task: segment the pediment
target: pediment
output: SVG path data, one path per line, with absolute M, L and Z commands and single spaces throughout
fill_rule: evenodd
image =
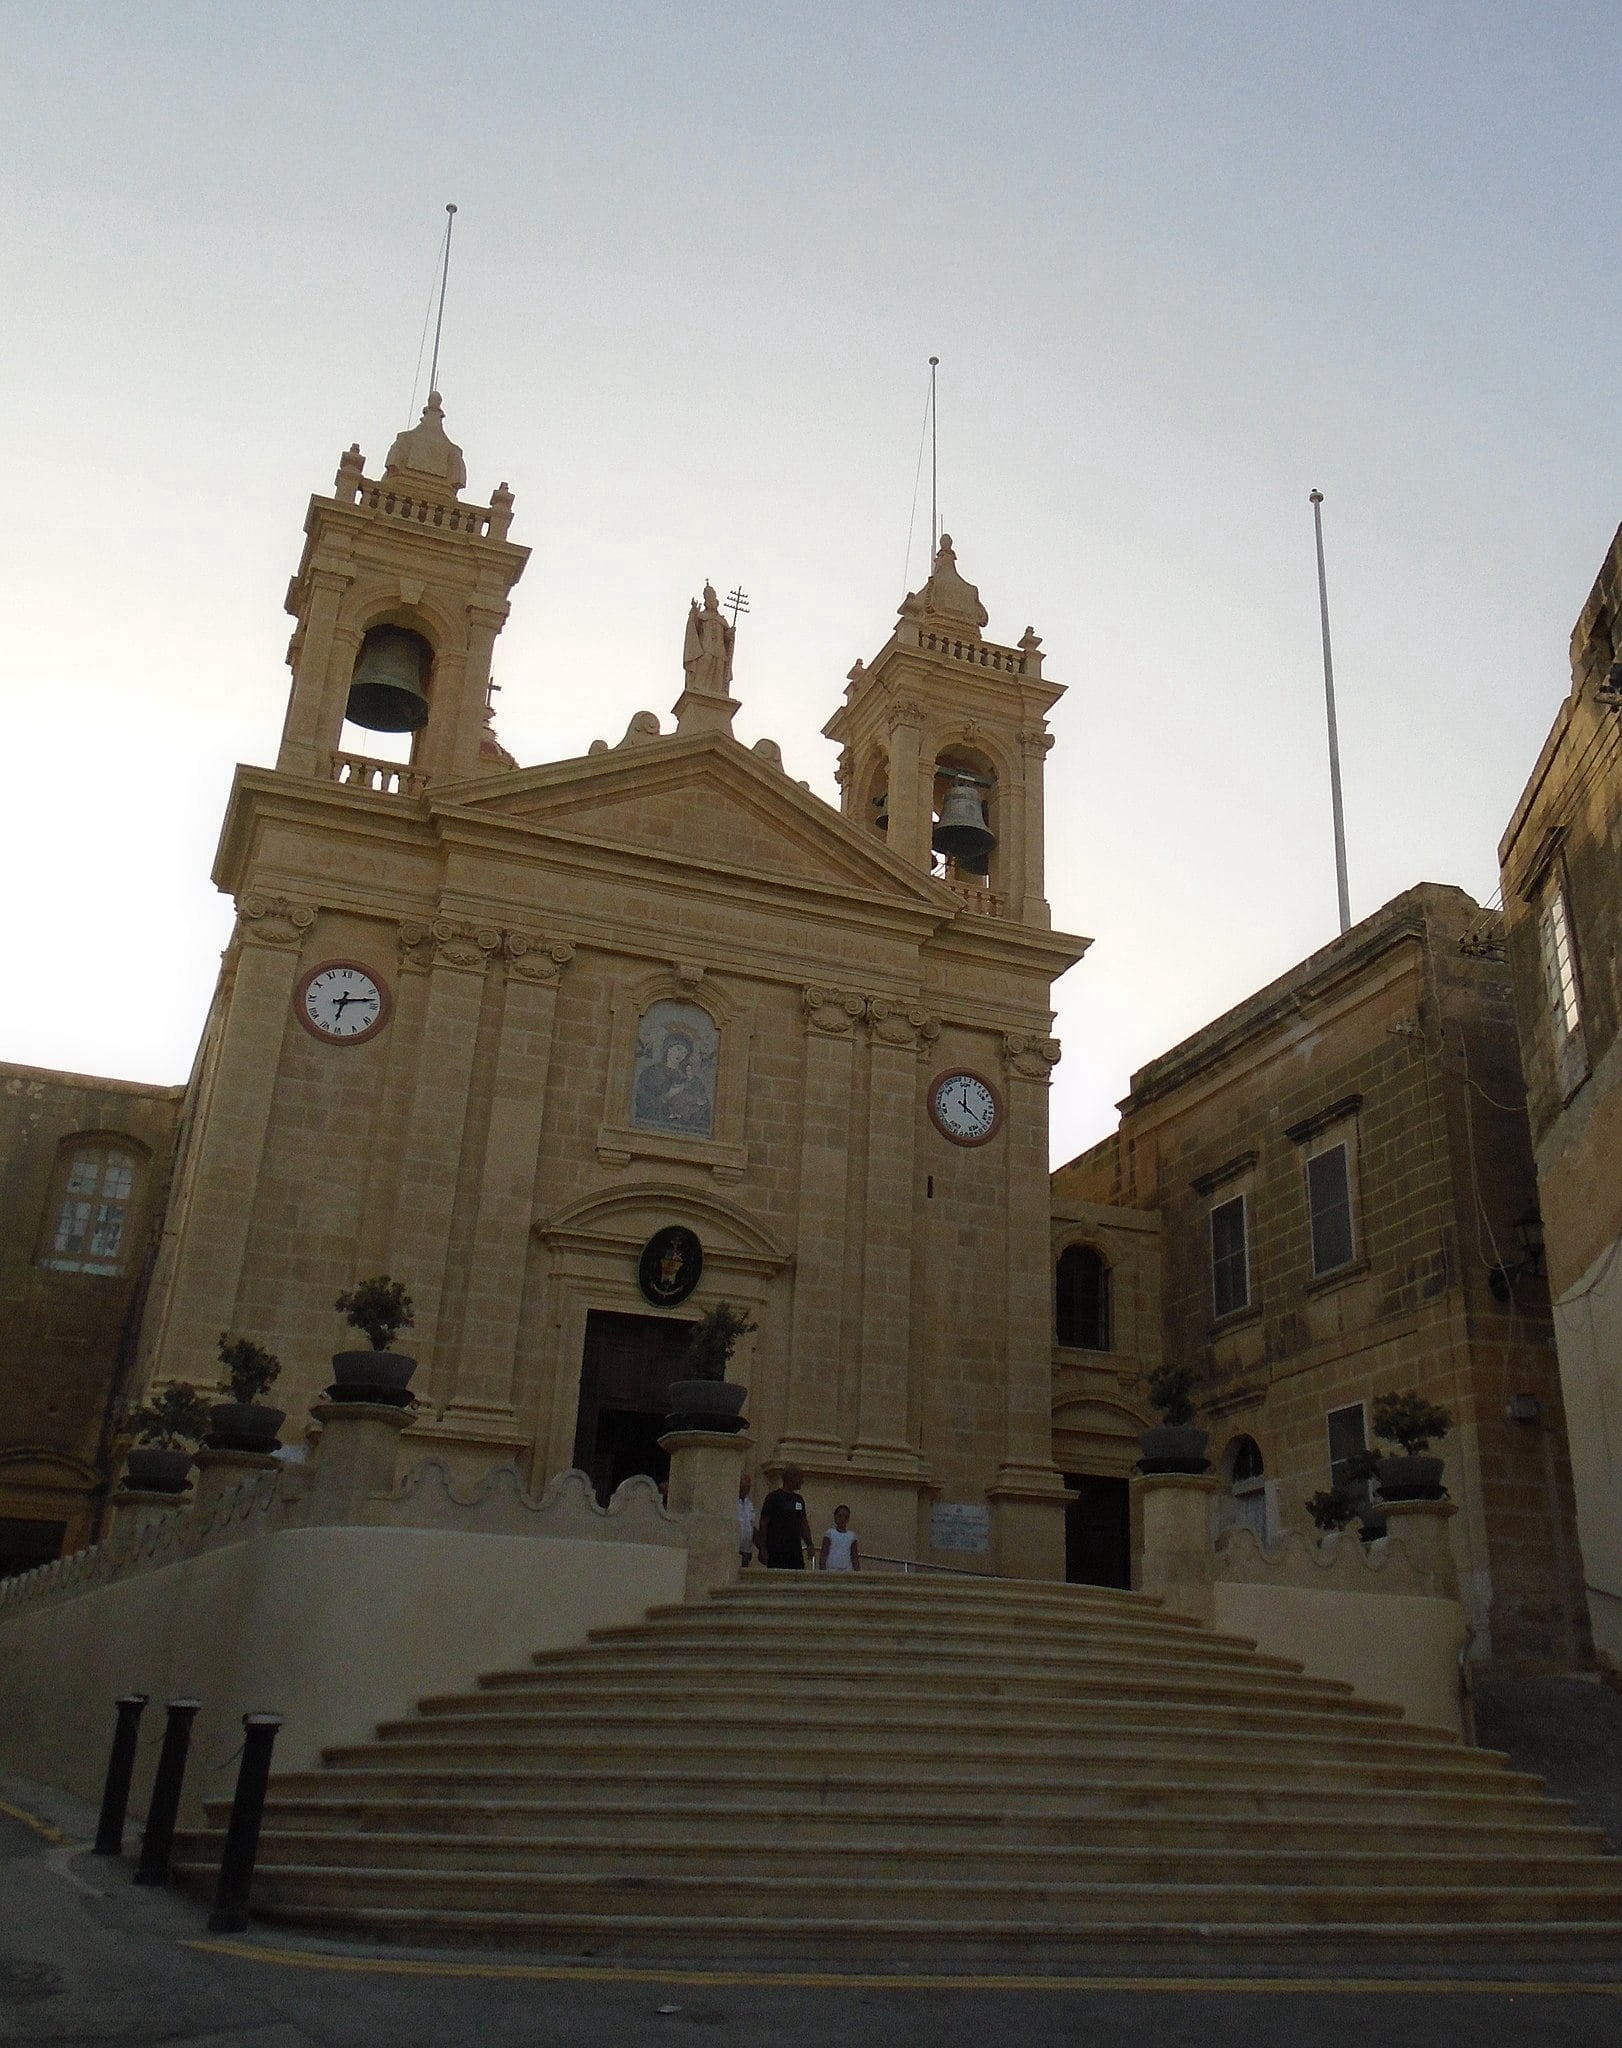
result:
M 707 734 L 651 740 L 643 745 L 438 788 L 431 795 L 432 812 L 504 822 L 604 846 L 708 865 L 758 878 L 899 898 L 950 914 L 956 907 L 943 887 L 913 870 L 775 767 L 725 736 Z

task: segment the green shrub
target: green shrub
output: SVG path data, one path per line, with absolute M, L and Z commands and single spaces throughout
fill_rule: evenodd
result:
M 1188 1366 L 1167 1364 L 1160 1367 L 1147 1378 L 1146 1385 L 1150 1404 L 1159 1415 L 1163 1427 L 1186 1427 L 1194 1422 L 1195 1412 L 1192 1395 L 1197 1380 L 1194 1372 Z
M 1398 1444 L 1407 1455 L 1423 1455 L 1433 1441 L 1438 1441 L 1449 1433 L 1453 1420 L 1450 1411 L 1427 1400 L 1414 1389 L 1377 1396 L 1372 1407 L 1372 1427 L 1378 1441 Z
M 411 1299 L 403 1285 L 386 1275 L 380 1275 L 359 1282 L 336 1299 L 335 1306 L 351 1325 L 367 1336 L 374 1350 L 389 1349 L 399 1331 L 413 1325 L 414 1317 Z
M 252 1403 L 278 1378 L 281 1368 L 280 1361 L 267 1350 L 246 1338 L 230 1339 L 228 1333 L 222 1332 L 219 1341 L 219 1356 L 223 1371 L 220 1386 L 236 1402 Z
M 210 1405 L 196 1389 L 187 1384 L 177 1382 L 168 1386 L 155 1399 L 136 1408 L 127 1418 L 138 1444 L 164 1450 L 195 1449 L 209 1427 Z
M 681 1376 L 697 1380 L 724 1381 L 733 1352 L 739 1340 L 757 1328 L 744 1311 L 735 1310 L 729 1302 L 721 1301 L 708 1310 L 695 1326 L 690 1344 L 681 1366 Z

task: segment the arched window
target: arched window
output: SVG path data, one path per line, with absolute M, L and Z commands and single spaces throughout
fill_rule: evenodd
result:
M 131 1221 L 137 1188 L 138 1162 L 134 1151 L 111 1140 L 69 1142 L 60 1157 L 45 1228 L 40 1264 L 59 1270 L 111 1276 L 126 1270 L 131 1249 Z
M 1260 1542 L 1267 1541 L 1267 1516 L 1266 1487 L 1262 1452 L 1252 1437 L 1241 1435 L 1232 1440 L 1223 1456 L 1222 1469 L 1229 1483 L 1230 1503 L 1224 1519 L 1227 1525 L 1250 1527 Z
M 1060 1254 L 1056 1271 L 1056 1342 L 1062 1346 L 1105 1351 L 1111 1349 L 1110 1271 L 1101 1253 L 1091 1246 L 1071 1245 Z

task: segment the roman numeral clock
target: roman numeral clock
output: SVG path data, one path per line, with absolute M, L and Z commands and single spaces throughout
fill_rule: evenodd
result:
M 310 970 L 299 983 L 294 996 L 295 1013 L 305 1029 L 323 1042 L 346 1045 L 360 1044 L 376 1035 L 388 1018 L 391 995 L 382 979 L 360 963 L 343 960 L 326 962 Z

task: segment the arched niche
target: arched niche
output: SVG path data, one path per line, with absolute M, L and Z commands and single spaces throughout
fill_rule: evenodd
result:
M 1102 1250 L 1088 1241 L 1068 1243 L 1059 1250 L 1054 1266 L 1054 1341 L 1061 1347 L 1107 1352 L 1113 1348 L 1113 1291 L 1111 1267 Z

